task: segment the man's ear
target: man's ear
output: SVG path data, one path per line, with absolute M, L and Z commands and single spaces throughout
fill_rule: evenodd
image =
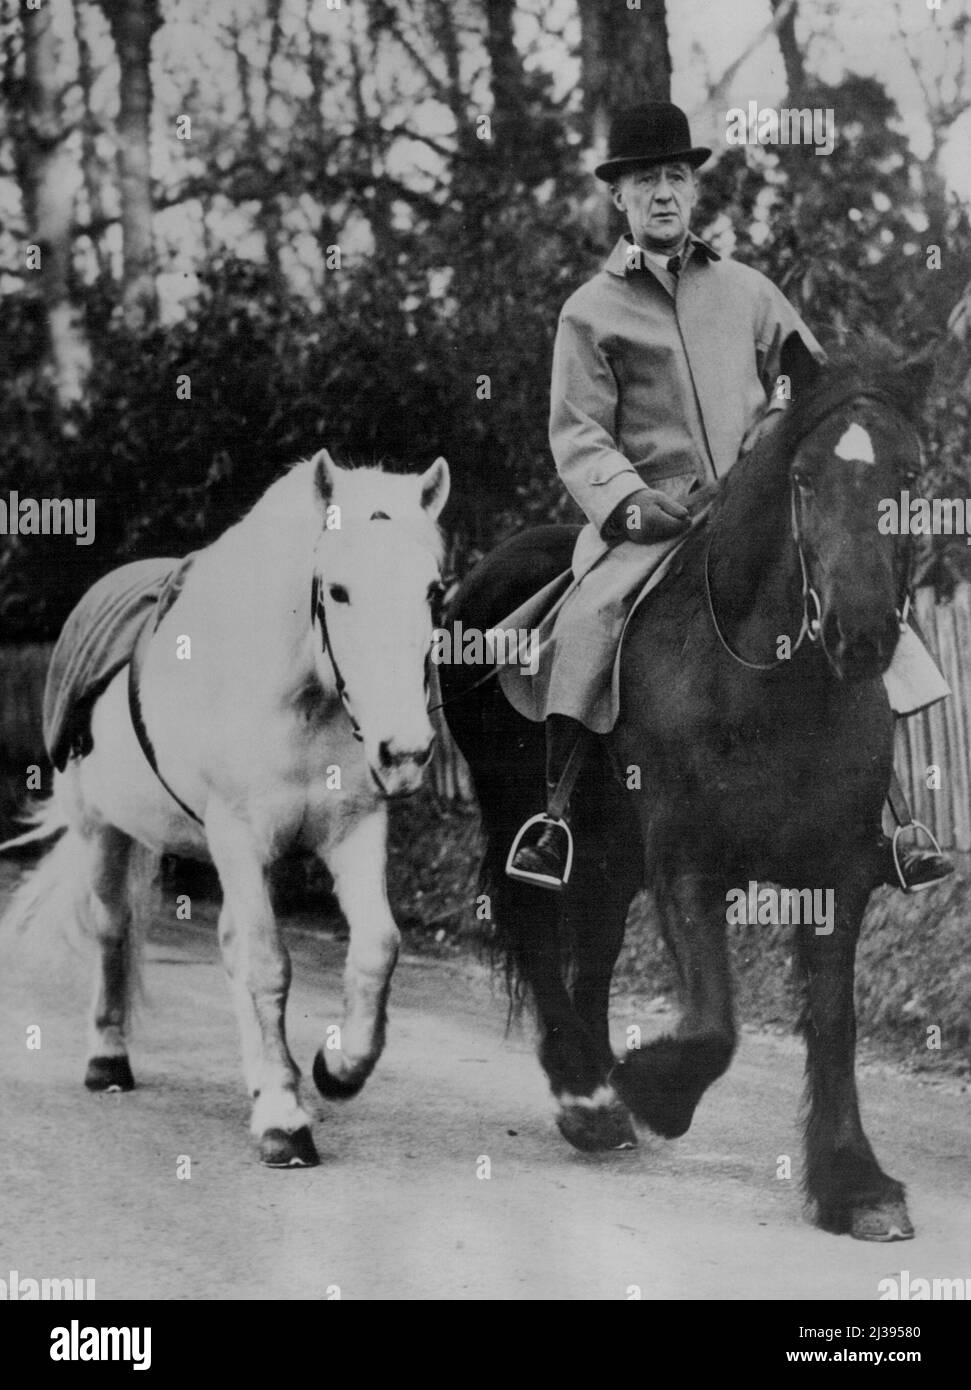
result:
M 314 455 L 311 461 L 314 466 L 314 483 L 316 496 L 321 504 L 325 507 L 330 503 L 333 497 L 337 467 L 326 448 L 323 448 Z
M 444 457 L 440 457 L 420 476 L 421 496 L 421 504 L 424 510 L 429 512 L 433 520 L 437 519 L 448 498 L 450 487 L 450 474 L 448 465 Z
M 789 378 L 791 389 L 791 398 L 794 402 L 805 392 L 810 391 L 817 381 L 821 368 L 799 332 L 794 330 L 787 337 L 782 346 L 780 357 L 780 374 Z

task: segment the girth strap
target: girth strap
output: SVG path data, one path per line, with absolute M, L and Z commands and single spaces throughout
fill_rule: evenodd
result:
M 141 750 L 160 783 L 179 806 L 192 820 L 201 825 L 203 821 L 174 791 L 160 770 L 157 758 L 144 717 L 140 696 L 140 681 L 147 649 L 161 622 L 179 595 L 187 572 L 193 559 L 191 555 L 186 558 L 167 584 L 160 596 L 156 608 L 143 625 L 137 639 L 129 662 L 128 703 L 131 722 Z

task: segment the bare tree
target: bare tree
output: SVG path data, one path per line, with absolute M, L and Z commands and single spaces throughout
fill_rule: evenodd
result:
M 158 0 L 98 0 L 109 23 L 119 62 L 119 109 L 117 121 L 118 160 L 123 248 L 122 308 L 128 325 L 137 330 L 154 316 L 156 303 L 152 194 L 150 160 L 150 124 L 152 93 L 150 64 L 152 36 L 161 23 Z
M 523 128 L 525 113 L 525 82 L 522 61 L 514 40 L 514 19 L 517 0 L 490 0 L 484 7 L 486 23 L 486 44 L 490 62 L 493 105 L 492 123 L 494 139 L 501 156 L 514 163 L 524 154 Z
M 88 209 L 89 236 L 99 276 L 105 274 L 105 259 L 102 251 L 101 231 L 109 222 L 102 191 L 102 172 L 97 154 L 98 120 L 92 104 L 92 91 L 95 80 L 95 67 L 86 23 L 95 11 L 75 4 L 74 13 L 74 34 L 78 57 L 78 78 L 83 110 L 81 120 L 82 167 L 83 183 Z
M 75 161 L 68 146 L 72 131 L 64 113 L 67 86 L 61 41 L 56 31 L 52 6 L 23 11 L 24 67 L 24 118 L 18 166 L 30 241 L 40 249 L 40 291 L 45 307 L 50 371 L 59 407 L 66 410 L 82 400 L 91 362 L 80 309 L 72 297 L 72 241 L 76 192 Z
M 770 0 L 773 18 L 786 74 L 787 96 L 796 105 L 801 104 L 807 83 L 807 76 L 802 49 L 797 41 L 795 27 L 798 14 L 798 0 Z

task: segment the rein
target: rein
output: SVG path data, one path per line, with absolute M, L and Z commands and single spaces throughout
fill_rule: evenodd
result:
M 716 616 L 710 580 L 710 553 L 714 537 L 710 535 L 705 553 L 704 570 L 705 593 L 713 629 L 722 646 L 737 663 L 750 670 L 767 671 L 775 669 L 789 660 L 807 638 L 811 643 L 815 643 L 819 637 L 821 615 L 821 604 L 817 592 L 810 582 L 799 526 L 795 483 L 791 481 L 790 486 L 792 534 L 800 564 L 802 583 L 802 617 L 799 633 L 788 657 L 763 663 L 750 661 L 742 657 L 729 643 L 723 633 Z M 815 608 L 815 618 L 809 616 L 810 600 Z
M 820 636 L 821 604 L 816 588 L 811 584 L 802 539 L 796 480 L 790 476 L 791 532 L 800 563 L 802 596 L 802 615 L 799 633 L 788 657 L 762 663 L 746 660 L 733 648 L 722 631 L 715 610 L 710 578 L 710 556 L 714 535 L 710 536 L 705 552 L 704 579 L 706 600 L 713 629 L 724 650 L 739 664 L 750 671 L 771 671 L 788 661 L 806 640 L 814 644 Z M 842 404 L 862 398 L 873 400 L 899 413 L 898 408 L 889 396 L 877 390 L 853 390 L 842 394 L 834 400 L 826 400 L 806 419 L 792 441 L 793 450 Z M 907 547 L 907 557 L 897 609 L 901 627 L 905 626 L 910 606 L 914 558 L 914 546 L 911 538 Z M 810 602 L 815 609 L 815 616 L 810 618 Z

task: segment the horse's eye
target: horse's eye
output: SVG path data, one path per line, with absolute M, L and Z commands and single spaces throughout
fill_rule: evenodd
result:
M 429 605 L 433 608 L 437 608 L 443 601 L 445 593 L 445 586 L 441 582 L 437 581 L 432 583 L 429 587 L 427 596 Z
M 330 597 L 335 603 L 344 604 L 349 603 L 349 595 L 347 590 L 341 585 L 334 584 L 329 586 L 328 592 Z

